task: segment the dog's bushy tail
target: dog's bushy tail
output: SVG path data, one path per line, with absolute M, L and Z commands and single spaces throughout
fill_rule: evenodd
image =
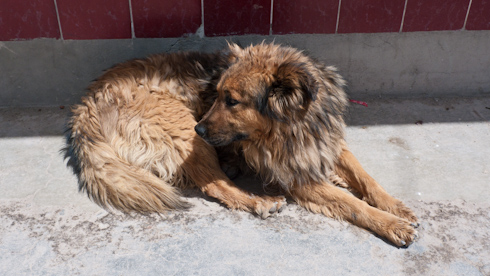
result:
M 125 212 L 136 211 L 141 213 L 160 212 L 170 209 L 188 208 L 188 204 L 183 201 L 178 190 L 173 186 L 146 169 L 131 163 L 119 156 L 115 148 L 111 146 L 111 135 L 117 135 L 111 128 L 111 124 L 116 125 L 118 116 L 117 109 L 101 110 L 100 106 L 96 106 L 93 98 L 84 98 L 84 104 L 75 106 L 72 110 L 72 117 L 68 124 L 67 136 L 68 144 L 65 157 L 69 158 L 68 164 L 72 166 L 79 179 L 79 190 L 87 193 L 90 199 L 106 209 L 111 207 Z

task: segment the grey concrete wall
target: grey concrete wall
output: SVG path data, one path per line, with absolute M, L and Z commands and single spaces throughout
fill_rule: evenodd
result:
M 42 39 L 27 41 L 0 42 L 0 106 L 46 106 L 67 105 L 76 103 L 89 83 L 105 69 L 119 62 L 136 57 L 142 57 L 154 53 L 187 50 L 214 51 L 225 46 L 227 40 L 246 45 L 263 41 L 273 41 L 305 50 L 309 54 L 331 65 L 336 65 L 349 84 L 348 90 L 352 98 L 381 97 L 430 97 L 490 95 L 490 31 L 450 31 L 444 32 L 314 35 L 250 36 L 207 38 L 195 36 L 184 38 L 160 39 L 110 40 L 62 40 Z

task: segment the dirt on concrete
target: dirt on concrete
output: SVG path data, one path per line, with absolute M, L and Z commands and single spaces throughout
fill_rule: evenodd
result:
M 406 202 L 420 216 L 419 239 L 407 249 L 396 248 L 369 232 L 351 225 L 308 212 L 291 202 L 283 212 L 264 220 L 244 212 L 232 211 L 206 198 L 197 196 L 187 199 L 195 206 L 187 211 L 175 211 L 160 215 L 128 215 L 100 210 L 92 212 L 79 210 L 73 205 L 65 208 L 43 207 L 24 201 L 1 201 L 0 206 L 0 270 L 7 275 L 233 275 L 302 275 L 306 272 L 310 275 L 330 274 L 341 275 L 490 275 L 490 234 L 488 230 L 490 223 L 490 206 L 478 205 L 462 201 L 452 202 L 428 202 L 416 201 Z

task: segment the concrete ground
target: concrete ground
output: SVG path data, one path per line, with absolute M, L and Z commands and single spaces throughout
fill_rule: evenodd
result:
M 187 200 L 194 205 L 190 210 L 147 216 L 110 213 L 98 207 L 77 191 L 77 180 L 65 163 L 61 152 L 64 142 L 62 134 L 69 108 L 18 108 L 0 109 L 0 270 L 2 275 L 490 275 L 490 146 L 490 97 L 460 99 L 356 99 L 368 101 L 369 107 L 352 104 L 348 116 L 347 139 L 352 150 L 368 172 L 384 186 L 386 190 L 415 210 L 421 221 L 418 240 L 408 248 L 396 248 L 369 232 L 349 224 L 309 213 L 291 201 L 283 212 L 263 221 L 245 212 L 231 211 L 196 191 L 185 191 Z M 256 187 L 256 180 L 240 179 L 240 185 Z

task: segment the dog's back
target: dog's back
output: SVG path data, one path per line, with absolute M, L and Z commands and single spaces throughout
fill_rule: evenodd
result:
M 186 206 L 174 187 L 185 183 L 181 167 L 186 145 L 178 142 L 194 136 L 193 128 L 197 119 L 212 105 L 215 83 L 226 64 L 226 58 L 223 54 L 182 53 L 154 55 L 146 59 L 134 60 L 117 65 L 106 72 L 90 86 L 87 96 L 82 99 L 82 103 L 73 107 L 71 120 L 68 125 L 68 144 L 79 178 L 79 189 L 87 192 L 90 198 L 103 207 L 114 207 L 123 211 L 158 212 L 171 208 L 181 208 Z

